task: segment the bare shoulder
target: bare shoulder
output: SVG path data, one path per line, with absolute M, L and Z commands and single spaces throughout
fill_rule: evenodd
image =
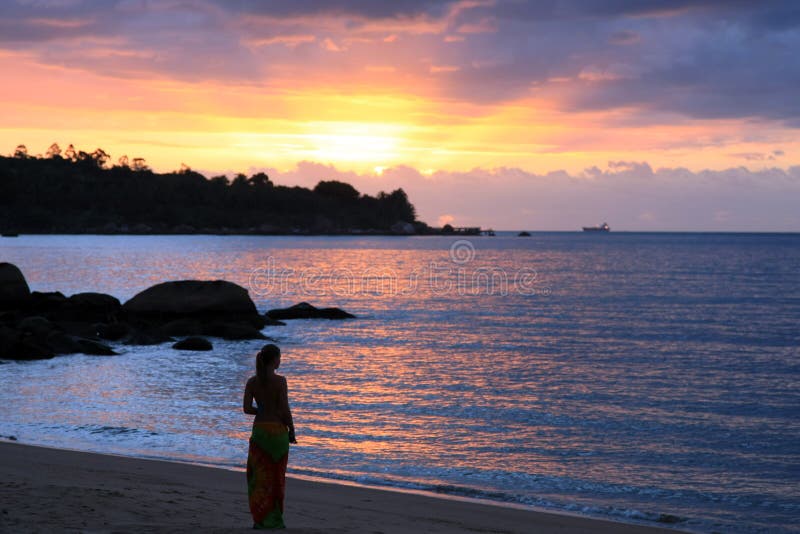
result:
M 282 375 L 277 375 L 276 373 L 275 377 L 276 376 L 278 382 L 282 387 L 286 387 L 287 383 L 287 382 L 286 378 Z
M 246 383 L 246 387 L 248 388 L 252 388 L 254 385 L 257 378 L 254 374 L 253 376 L 249 377 Z

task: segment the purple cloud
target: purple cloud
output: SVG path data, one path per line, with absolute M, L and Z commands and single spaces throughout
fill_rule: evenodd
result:
M 372 1 L 368 0 L 229 1 L 207 0 L 190 3 L 168 0 L 147 2 L 86 0 L 54 1 L 17 0 L 5 3 L 0 16 L 0 47 L 35 53 L 43 62 L 88 70 L 111 76 L 131 77 L 145 73 L 189 81 L 209 79 L 239 83 L 268 84 L 275 76 L 299 85 L 319 73 L 345 81 L 362 75 L 367 61 L 377 59 L 414 80 L 405 89 L 424 91 L 420 96 L 489 104 L 540 96 L 552 99 L 565 111 L 588 111 L 635 107 L 644 112 L 675 113 L 698 119 L 751 118 L 783 122 L 788 128 L 800 126 L 800 99 L 795 97 L 800 78 L 800 4 L 791 0 L 754 2 L 729 0 L 611 1 L 579 0 L 465 2 L 425 0 Z M 116 52 L 105 56 L 86 53 L 101 38 L 113 43 Z

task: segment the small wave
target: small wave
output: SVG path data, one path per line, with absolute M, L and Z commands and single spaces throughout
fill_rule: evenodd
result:
M 675 524 L 685 523 L 688 519 L 667 513 L 655 512 L 644 512 L 633 509 L 589 506 L 572 503 L 562 504 L 544 498 L 510 492 L 487 490 L 461 485 L 430 483 L 359 474 L 359 475 L 337 472 L 330 472 L 304 468 L 290 468 L 290 474 L 338 481 L 355 483 L 360 485 L 418 491 L 452 497 L 482 500 L 500 504 L 514 505 L 532 509 L 543 509 L 555 512 L 567 512 L 598 517 L 609 517 L 645 523 Z
M 666 524 L 675 524 L 684 523 L 688 521 L 687 519 L 673 514 L 654 512 L 645 512 L 638 510 L 621 508 L 610 506 L 606 507 L 584 506 L 574 504 L 563 507 L 566 511 L 577 512 L 588 515 L 597 516 L 605 516 L 627 520 L 633 520 L 643 522 L 652 522 Z
M 81 425 L 74 427 L 77 430 L 86 431 L 92 434 L 103 434 L 116 436 L 133 434 L 147 436 L 155 436 L 160 435 L 156 432 L 135 428 L 100 425 Z

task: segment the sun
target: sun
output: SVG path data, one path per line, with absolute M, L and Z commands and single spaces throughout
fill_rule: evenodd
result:
M 318 124 L 312 127 L 310 132 L 301 135 L 307 148 L 306 156 L 312 160 L 336 163 L 352 163 L 370 164 L 375 171 L 380 167 L 382 171 L 386 166 L 382 163 L 398 161 L 401 157 L 401 148 L 403 136 L 402 127 L 388 124 L 354 123 L 327 123 L 323 125 Z

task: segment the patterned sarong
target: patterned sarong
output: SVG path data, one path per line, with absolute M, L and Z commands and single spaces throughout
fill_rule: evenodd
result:
M 249 445 L 249 451 L 247 465 L 247 474 L 249 505 L 255 528 L 285 528 L 283 516 L 285 489 L 285 476 L 287 465 L 289 446 L 288 428 L 284 425 L 276 422 L 254 423 Z

